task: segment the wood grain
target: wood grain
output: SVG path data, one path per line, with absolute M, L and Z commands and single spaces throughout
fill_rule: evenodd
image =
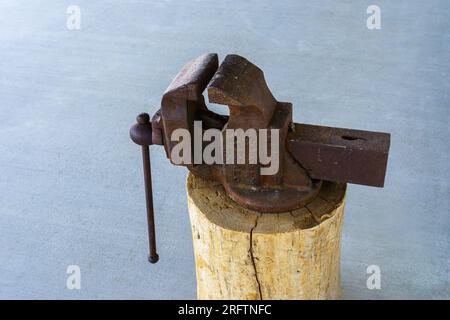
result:
M 197 298 L 202 299 L 334 299 L 340 298 L 340 243 L 344 210 L 346 185 L 325 182 L 318 197 L 302 209 L 276 214 L 263 214 L 241 207 L 227 196 L 220 184 L 189 174 L 187 181 L 188 205 L 191 224 L 197 274 Z

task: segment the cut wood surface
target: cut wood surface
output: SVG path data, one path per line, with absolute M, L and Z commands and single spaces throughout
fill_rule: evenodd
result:
M 340 244 L 344 209 L 346 184 L 324 182 L 318 197 L 301 209 L 277 214 L 263 214 L 244 208 L 229 198 L 220 184 L 189 174 L 187 181 L 188 205 L 191 224 L 196 266 L 197 286 L 197 299 L 338 299 L 340 295 Z

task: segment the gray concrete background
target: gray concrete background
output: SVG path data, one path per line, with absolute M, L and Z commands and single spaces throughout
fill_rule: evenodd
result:
M 392 142 L 385 189 L 349 185 L 342 249 L 342 280 L 344 299 L 450 298 L 449 138 L 450 106 L 450 2 L 445 0 L 419 1 L 150 1 L 139 0 L 115 1 L 2 1 L 0 8 L 0 298 L 137 298 L 154 299 L 195 298 L 195 279 L 193 255 L 184 189 L 186 170 L 169 165 L 159 147 L 152 154 L 154 178 L 158 243 L 161 260 L 156 266 L 146 262 L 147 245 L 141 161 L 139 149 L 129 140 L 128 129 L 140 111 L 154 112 L 158 107 L 160 97 L 172 78 L 186 61 L 206 52 L 242 54 L 263 69 L 270 87 L 278 99 L 294 103 L 296 121 L 308 123 L 391 132 Z M 81 31 L 69 31 L 66 27 L 66 7 L 77 3 L 82 9 Z M 371 31 L 366 28 L 366 9 L 371 3 L 381 6 L 382 29 Z M 73 264 L 81 266 L 82 290 L 66 290 L 66 267 Z M 366 268 L 373 264 L 380 265 L 382 273 L 382 290 L 368 290 Z

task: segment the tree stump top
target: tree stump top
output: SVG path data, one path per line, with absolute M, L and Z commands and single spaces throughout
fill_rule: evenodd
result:
M 187 181 L 187 185 L 188 195 L 202 212 L 207 212 L 207 218 L 213 223 L 225 229 L 247 233 L 273 234 L 313 228 L 328 219 L 336 212 L 335 209 L 341 204 L 345 194 L 346 188 L 346 184 L 324 181 L 321 190 L 316 198 L 305 206 L 299 209 L 281 213 L 266 213 L 262 214 L 256 211 L 244 208 L 232 200 L 226 193 L 223 187 L 220 183 L 208 180 L 189 174 Z M 259 221 L 255 227 L 256 218 Z

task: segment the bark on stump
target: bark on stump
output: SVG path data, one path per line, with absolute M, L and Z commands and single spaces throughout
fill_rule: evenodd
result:
M 195 257 L 197 282 L 197 299 L 340 299 L 340 243 L 344 209 L 346 184 L 325 182 L 318 196 L 305 207 L 289 212 L 277 214 L 262 214 L 242 207 L 229 198 L 220 184 L 189 174 L 187 182 L 188 205 L 192 232 Z

